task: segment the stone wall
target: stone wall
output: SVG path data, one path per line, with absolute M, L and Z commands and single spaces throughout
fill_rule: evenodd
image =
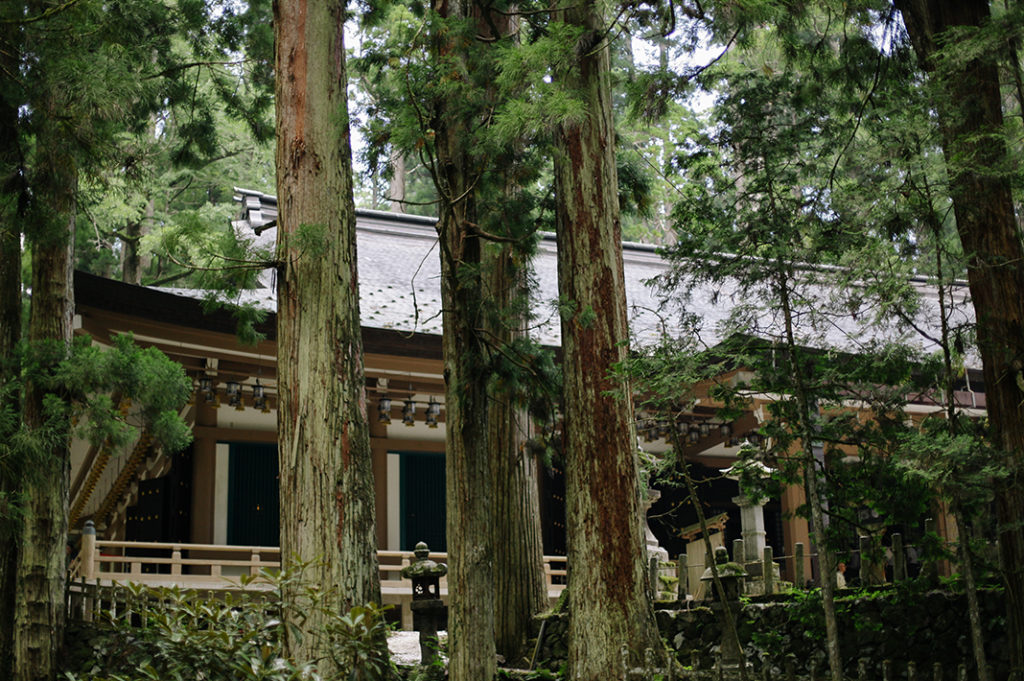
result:
M 848 677 L 857 678 L 859 661 L 866 660 L 868 679 L 883 679 L 882 660 L 892 660 L 894 679 L 906 678 L 907 663 L 912 660 L 918 667 L 918 678 L 934 679 L 933 663 L 942 664 L 943 678 L 954 680 L 959 665 L 966 664 L 970 678 L 975 678 L 965 597 L 961 594 L 888 587 L 872 591 L 851 591 L 836 600 L 841 636 L 841 650 Z M 740 638 L 749 663 L 758 671 L 767 664 L 777 675 L 791 663 L 799 676 L 810 676 L 812 667 L 817 670 L 816 678 L 824 678 L 826 667 L 824 620 L 818 592 L 797 592 L 791 596 L 753 599 L 743 606 L 738 623 Z M 700 668 L 712 668 L 721 638 L 721 626 L 717 615 L 704 606 L 685 610 L 658 610 L 656 614 L 663 638 L 671 645 L 682 665 L 690 666 L 695 659 Z M 1005 611 L 1001 591 L 984 591 L 979 594 L 989 663 L 998 679 L 1006 679 L 1008 671 Z M 538 665 L 556 671 L 565 664 L 567 615 L 548 615 Z

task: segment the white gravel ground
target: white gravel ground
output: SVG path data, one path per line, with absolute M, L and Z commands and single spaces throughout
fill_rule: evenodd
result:
M 419 664 L 420 660 L 419 633 L 407 631 L 394 631 L 388 634 L 388 644 L 394 663 L 401 665 L 414 665 Z M 447 632 L 442 631 L 438 634 L 442 642 L 447 638 Z

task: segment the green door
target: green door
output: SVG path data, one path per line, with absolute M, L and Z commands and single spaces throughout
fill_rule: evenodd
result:
M 401 550 L 412 550 L 419 541 L 425 541 L 432 551 L 446 551 L 445 462 L 444 455 L 439 453 L 401 453 L 400 481 L 401 499 Z
M 229 458 L 227 541 L 229 545 L 279 546 L 279 493 L 277 449 L 275 444 L 231 443 Z

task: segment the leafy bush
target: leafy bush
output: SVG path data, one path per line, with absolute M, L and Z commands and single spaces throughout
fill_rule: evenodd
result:
M 316 601 L 305 600 L 304 607 L 328 608 L 322 589 L 303 584 L 297 575 L 262 573 L 259 578 L 243 577 L 239 593 L 206 594 L 174 587 L 156 588 L 134 585 L 119 588 L 117 613 L 104 611 L 84 637 L 79 637 L 67 658 L 65 676 L 68 681 L 319 681 L 325 677 L 317 670 L 317 660 L 290 660 L 284 656 L 283 643 L 286 627 L 291 635 L 301 635 L 295 623 L 303 616 L 286 617 L 282 588 L 299 589 L 318 594 Z M 348 614 L 332 613 L 326 630 L 306 633 L 327 638 L 332 657 L 341 671 L 338 677 L 361 681 L 373 681 L 397 678 L 397 671 L 389 659 L 386 643 L 387 627 L 381 609 L 374 605 L 354 607 Z

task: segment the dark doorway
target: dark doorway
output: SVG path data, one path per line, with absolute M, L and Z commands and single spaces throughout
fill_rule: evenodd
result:
M 171 456 L 171 467 L 168 473 L 162 477 L 139 481 L 135 504 L 126 509 L 125 537 L 128 541 L 149 542 L 188 542 L 190 538 L 191 479 L 192 469 L 192 449 L 188 448 Z M 128 556 L 157 557 L 168 557 L 168 552 L 160 549 L 143 549 L 133 548 L 126 551 Z M 143 572 L 170 572 L 170 565 L 142 565 Z
M 439 453 L 401 453 L 400 484 L 401 506 L 400 510 L 402 521 L 400 535 L 401 550 L 412 550 L 417 542 L 424 540 L 432 551 L 447 551 L 446 532 L 446 510 L 445 501 L 446 487 L 444 455 Z
M 275 444 L 241 443 L 231 443 L 229 458 L 227 540 L 229 545 L 270 546 L 279 546 L 279 485 L 277 448 Z

